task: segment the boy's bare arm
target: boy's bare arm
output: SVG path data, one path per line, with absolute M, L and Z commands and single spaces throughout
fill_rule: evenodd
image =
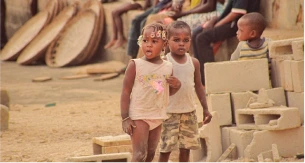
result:
M 181 87 L 181 83 L 179 79 L 173 76 L 171 76 L 167 79 L 166 79 L 169 84 L 170 90 L 169 88 L 170 96 L 175 94 Z
M 195 69 L 194 76 L 195 90 L 198 98 L 200 102 L 203 109 L 203 124 L 206 124 L 210 122 L 212 118 L 212 116 L 209 111 L 208 108 L 206 99 L 205 90 L 202 84 L 201 79 L 200 69 L 200 65 L 199 61 L 195 58 L 192 58 Z

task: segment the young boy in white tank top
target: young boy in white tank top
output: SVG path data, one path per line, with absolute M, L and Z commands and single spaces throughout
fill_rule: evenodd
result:
M 199 61 L 195 58 L 191 57 L 187 52 L 189 51 L 191 39 L 191 29 L 184 21 L 175 21 L 167 27 L 168 37 L 168 43 L 170 51 L 166 56 L 167 60 L 173 64 L 173 75 L 179 79 L 181 83 L 181 87 L 177 93 L 170 97 L 170 102 L 167 110 L 167 114 L 169 118 L 164 121 L 162 125 L 160 152 L 159 162 L 167 162 L 171 153 L 178 145 L 180 150 L 179 157 L 179 162 L 188 162 L 190 150 L 200 149 L 200 144 L 198 132 L 198 126 L 196 114 L 196 110 L 195 97 L 196 99 L 195 91 L 200 101 L 203 111 L 203 124 L 209 123 L 212 117 L 208 110 L 205 94 L 201 80 Z

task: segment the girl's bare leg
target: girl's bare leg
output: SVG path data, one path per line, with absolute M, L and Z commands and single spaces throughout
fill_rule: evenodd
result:
M 148 150 L 147 157 L 145 161 L 147 162 L 151 162 L 153 159 L 155 155 L 155 152 L 159 142 L 161 134 L 161 126 L 163 125 L 159 125 L 158 127 L 154 129 L 149 132 L 148 143 Z
M 149 134 L 149 127 L 147 123 L 141 120 L 134 120 L 136 127 L 137 128 L 133 128 L 133 134 L 131 137 L 133 152 L 131 162 L 142 162 L 146 161 L 148 144 Z

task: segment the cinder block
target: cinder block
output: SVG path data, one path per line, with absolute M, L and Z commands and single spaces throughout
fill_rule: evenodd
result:
M 299 109 L 295 107 L 272 107 L 274 108 L 254 109 L 241 109 L 237 110 L 236 115 L 237 128 L 240 129 L 247 129 L 268 130 L 281 130 L 299 127 L 301 125 L 301 121 Z
M 219 119 L 220 126 L 227 125 L 231 125 L 232 123 L 232 117 L 231 106 L 230 95 L 229 93 L 225 93 L 223 94 L 209 94 L 208 97 L 208 107 L 210 110 L 211 111 L 216 111 L 218 115 Z
M 193 162 L 198 162 L 196 161 L 203 162 L 214 162 L 220 157 L 222 153 L 221 136 L 220 130 L 219 119 L 216 111 L 212 112 L 211 113 L 213 117 L 210 123 L 204 125 L 200 128 L 198 129 L 199 131 L 199 135 L 201 139 L 201 145 L 202 149 L 196 150 L 191 150 L 190 155 L 190 161 Z
M 302 126 L 297 128 L 291 129 L 272 131 L 265 130 L 259 131 L 256 130 L 253 135 L 253 138 L 250 144 L 246 147 L 245 152 L 245 158 L 257 160 L 257 156 L 263 151 L 271 150 L 270 149 L 270 148 L 273 144 L 277 144 L 278 149 L 280 156 L 285 157 L 292 157 L 296 155 L 298 153 L 304 153 L 304 126 Z
M 284 69 L 283 73 L 284 71 L 284 87 L 286 91 L 293 91 L 293 87 L 292 74 L 291 64 L 291 60 L 284 60 L 283 63 Z
M 251 142 L 253 138 L 253 134 L 255 130 L 241 130 L 236 127 L 224 127 L 222 130 L 222 139 L 223 143 L 222 144 L 224 149 L 228 148 L 231 143 L 232 143 L 236 144 L 236 148 L 237 150 L 235 155 L 232 155 L 232 158 L 235 159 L 242 157 L 244 157 L 244 151 L 246 148 Z M 225 144 L 224 142 L 225 140 Z
M 280 155 L 278 151 L 277 144 L 272 144 L 272 153 L 273 161 L 275 162 L 279 162 L 280 160 Z
M 304 124 L 304 92 L 299 93 L 295 92 L 286 92 L 287 102 L 287 106 L 290 107 L 294 107 L 298 108 L 300 112 L 300 116 L 302 124 Z
M 300 61 L 298 60 L 304 60 L 304 40 L 299 40 L 297 41 L 292 41 L 292 48 L 294 60 Z
M 131 140 L 129 135 L 125 134 L 126 135 L 112 136 L 96 137 L 92 138 L 93 146 L 93 154 L 95 155 L 99 154 L 103 154 L 103 150 L 105 153 L 105 148 L 104 147 L 120 146 L 124 147 L 130 145 L 131 145 Z M 106 148 L 106 149 L 110 150 L 114 150 L 117 148 Z M 128 151 L 124 149 L 123 152 Z
M 7 106 L 0 104 L 0 110 L 1 108 L 0 114 L 1 118 L 0 121 L 1 119 L 0 124 L 1 122 L 0 126 L 1 126 L 0 130 L 3 131 L 7 130 L 9 127 L 9 110 Z
M 2 88 L 0 88 L 0 104 L 5 105 L 9 110 L 10 104 L 10 100 L 9 95 L 6 89 Z
M 258 95 L 250 91 L 246 91 L 248 92 L 232 92 L 231 94 L 231 98 L 232 110 L 233 114 L 232 119 L 233 123 L 236 123 L 235 114 L 236 110 L 241 109 L 247 108 L 248 100 L 249 102 L 250 98 L 256 98 L 257 96 Z M 283 88 L 281 87 L 277 87 L 279 88 L 275 88 L 267 89 L 266 91 L 269 98 L 275 102 L 274 106 L 287 106 L 286 101 L 285 92 Z
M 293 88 L 294 92 L 304 92 L 304 60 L 300 61 L 291 61 L 291 72 L 292 76 Z
M 132 153 L 132 146 L 130 145 L 122 145 L 118 146 L 111 146 L 101 147 L 102 149 L 102 154 L 117 153 L 129 152 Z
M 292 47 L 292 42 L 295 41 L 303 40 L 305 38 L 301 37 L 299 38 L 294 38 L 290 39 L 280 40 L 271 41 L 269 44 L 269 54 L 270 58 L 275 58 L 280 56 L 281 55 L 293 54 Z
M 87 156 L 72 157 L 68 158 L 67 159 L 68 162 L 130 162 L 131 158 L 131 153 L 127 152 L 123 153 L 119 153 L 103 154 Z
M 234 151 L 232 150 L 236 150 L 236 146 L 233 142 L 225 151 L 216 162 L 220 162 L 227 158 L 230 154 L 232 152 Z
M 262 88 L 268 89 L 270 86 L 269 82 L 268 63 L 267 59 L 253 59 L 255 60 L 235 61 L 215 62 L 211 63 L 207 63 L 204 65 L 205 67 L 206 93 L 209 94 L 221 93 L 234 92 L 242 92 L 251 90 L 254 91 L 258 90 Z
M 258 161 L 265 162 L 266 159 L 271 159 L 272 157 L 272 150 L 267 150 L 269 151 L 265 151 L 259 154 L 258 157 Z
M 283 61 L 285 60 L 279 59 L 272 59 L 271 62 L 271 79 L 272 87 L 281 87 L 285 88 L 285 84 L 284 69 L 284 65 Z

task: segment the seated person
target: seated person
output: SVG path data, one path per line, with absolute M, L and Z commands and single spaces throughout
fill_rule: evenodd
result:
M 255 12 L 246 14 L 239 19 L 237 23 L 238 30 L 237 33 L 237 37 L 240 42 L 239 43 L 236 49 L 232 54 L 230 60 L 241 60 L 250 59 L 265 58 L 269 58 L 268 53 L 268 42 L 270 42 L 270 39 L 265 38 L 261 36 L 267 25 L 267 24 L 264 18 L 260 13 Z
M 106 49 L 107 49 L 113 46 L 115 46 L 112 48 L 117 48 L 123 45 L 126 41 L 126 39 L 123 32 L 123 24 L 122 20 L 121 15 L 131 10 L 142 9 L 140 10 L 145 10 L 149 7 L 151 6 L 151 0 L 145 0 L 145 3 L 142 7 L 141 3 L 137 2 L 132 0 L 132 1 L 126 3 L 117 8 L 112 11 L 112 21 L 113 23 L 112 28 L 112 32 L 113 32 L 111 40 L 103 47 Z

